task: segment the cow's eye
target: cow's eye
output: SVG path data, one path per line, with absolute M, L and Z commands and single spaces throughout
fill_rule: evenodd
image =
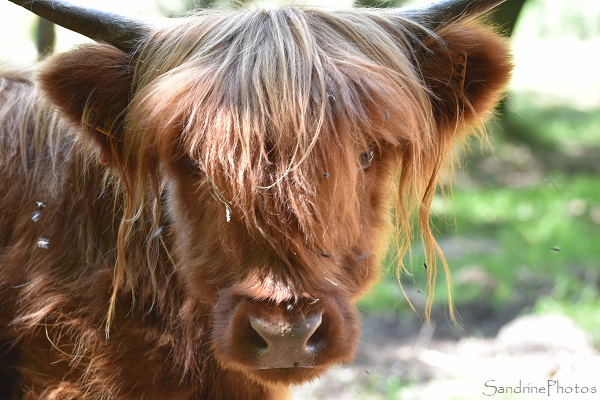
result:
M 359 160 L 362 168 L 365 169 L 370 166 L 373 160 L 374 156 L 374 151 L 371 147 L 366 151 L 361 153 L 359 157 Z
M 199 165 L 197 161 L 187 156 L 185 157 L 187 166 L 189 169 L 191 171 L 195 173 L 199 173 L 201 170 Z

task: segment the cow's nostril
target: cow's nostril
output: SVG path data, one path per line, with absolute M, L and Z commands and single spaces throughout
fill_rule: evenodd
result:
M 326 341 L 327 332 L 326 321 L 321 320 L 321 323 L 309 338 L 307 342 L 307 346 L 313 351 L 317 351 L 323 346 Z
M 248 330 L 247 337 L 248 343 L 255 348 L 260 352 L 263 352 L 267 350 L 269 346 L 268 344 L 255 328 L 252 326 L 252 322 L 250 322 L 250 326 L 248 326 Z
M 297 318 L 291 321 L 279 319 L 271 320 L 252 316 L 248 317 L 252 331 L 248 336 L 248 340 L 258 351 L 259 362 L 262 368 L 276 368 L 309 367 L 313 366 L 321 343 L 325 340 L 323 331 L 319 329 L 322 325 L 323 319 L 322 313 L 316 313 L 302 318 Z

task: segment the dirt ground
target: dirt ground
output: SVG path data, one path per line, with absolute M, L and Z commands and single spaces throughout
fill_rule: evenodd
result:
M 591 343 L 586 333 L 563 315 L 533 315 L 525 313 L 517 307 L 503 315 L 496 315 L 481 304 L 461 310 L 464 327 L 463 332 L 450 324 L 444 316 L 434 316 L 430 325 L 425 325 L 414 315 L 368 315 L 364 318 L 363 333 L 357 354 L 352 364 L 336 367 L 318 381 L 295 389 L 293 399 L 300 400 L 332 399 L 339 400 L 353 399 L 452 400 L 498 399 L 505 400 L 535 400 L 539 399 L 584 400 L 600 399 L 600 353 Z

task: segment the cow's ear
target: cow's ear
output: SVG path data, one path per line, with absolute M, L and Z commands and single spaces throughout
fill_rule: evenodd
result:
M 87 45 L 72 51 L 54 56 L 45 63 L 39 74 L 39 80 L 42 90 L 70 122 L 79 127 L 97 153 L 101 164 L 113 164 L 120 155 L 125 112 L 129 101 L 133 75 L 130 57 L 125 53 L 109 45 Z
M 484 121 L 492 111 L 510 79 L 512 68 L 512 61 L 506 40 L 488 29 L 472 24 L 454 24 L 439 30 L 437 38 L 430 38 L 425 42 L 426 48 L 419 55 L 419 62 L 422 74 L 426 84 L 432 91 L 432 102 L 439 131 L 448 133 L 460 131 L 464 126 L 476 125 Z

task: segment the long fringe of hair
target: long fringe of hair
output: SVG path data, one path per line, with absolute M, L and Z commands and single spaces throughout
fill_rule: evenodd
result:
M 332 13 L 320 10 L 303 10 L 289 7 L 278 10 L 221 11 L 199 12 L 159 29 L 140 46 L 136 59 L 133 96 L 126 118 L 122 169 L 132 174 L 124 174 L 121 182 L 125 196 L 124 213 L 119 238 L 119 253 L 109 317 L 113 315 L 117 291 L 124 281 L 127 269 L 126 248 L 137 221 L 147 216 L 158 224 L 163 187 L 158 159 L 184 151 L 212 183 L 214 197 L 267 242 L 279 243 L 290 234 L 281 218 L 291 209 L 307 242 L 326 248 L 336 240 L 318 229 L 328 218 L 318 206 L 317 180 L 305 177 L 326 172 L 334 149 L 345 152 L 337 161 L 340 170 L 356 168 L 353 150 L 362 148 L 393 146 L 401 156 L 395 209 L 396 239 L 398 246 L 398 277 L 404 268 L 403 255 L 410 251 L 416 218 L 428 265 L 428 301 L 425 313 L 429 316 L 437 269 L 437 260 L 441 260 L 449 284 L 448 268 L 430 228 L 430 208 L 437 186 L 437 177 L 452 147 L 448 139 L 437 132 L 431 104 L 431 94 L 423 82 L 415 55 L 424 45 L 414 32 L 436 39 L 433 33 L 393 14 L 379 11 L 349 10 Z M 360 227 L 350 221 L 349 226 L 339 225 L 350 238 L 359 235 Z M 346 213 L 355 212 L 358 199 L 349 197 Z M 150 203 L 154 211 L 144 216 Z

